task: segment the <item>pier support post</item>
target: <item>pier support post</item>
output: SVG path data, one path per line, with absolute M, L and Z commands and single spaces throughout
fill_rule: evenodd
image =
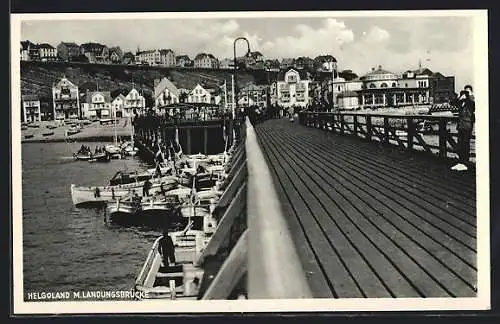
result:
M 204 127 L 204 154 L 208 154 L 208 144 L 207 146 L 208 142 L 208 128 L 206 127 Z
M 194 154 L 191 151 L 191 130 L 190 128 L 186 128 L 186 132 L 187 146 L 186 144 L 187 148 L 187 154 Z
M 409 151 L 413 150 L 413 140 L 415 132 L 415 126 L 413 118 L 409 117 L 407 119 L 407 148 Z
M 372 139 L 372 123 L 371 116 L 367 114 L 366 116 L 365 114 L 365 120 L 367 132 L 367 137 L 368 141 L 371 141 Z
M 384 125 L 384 144 L 389 144 L 389 121 L 388 117 L 384 117 L 383 119 Z
M 443 118 L 439 120 L 439 157 L 443 159 L 447 157 L 447 137 L 446 120 Z

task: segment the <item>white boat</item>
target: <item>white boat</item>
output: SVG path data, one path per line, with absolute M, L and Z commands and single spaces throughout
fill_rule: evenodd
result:
M 110 158 L 115 159 L 121 159 L 122 157 L 122 151 L 119 146 L 115 145 L 105 145 L 105 149 L 108 154 L 109 154 Z
M 185 202 L 190 198 L 192 194 L 192 190 L 191 188 L 182 186 L 182 187 L 177 188 L 166 192 L 166 196 L 175 196 L 179 199 L 180 203 L 184 203 Z
M 173 212 L 181 203 L 177 196 L 169 195 L 170 196 L 150 197 L 146 198 L 146 197 L 143 198 L 143 202 L 141 204 L 141 208 L 140 213 L 144 216 L 154 216 L 152 217 L 168 215 Z
M 202 190 L 197 192 L 196 191 L 194 204 L 200 206 L 208 207 L 209 209 L 210 214 L 212 214 L 219 200 L 223 193 L 222 191 L 210 189 L 211 190 Z
M 113 186 L 78 186 L 74 184 L 71 184 L 71 195 L 73 203 L 76 206 L 87 204 L 100 204 L 123 197 L 136 193 L 140 196 L 142 196 L 142 190 L 145 180 L 132 183 Z M 169 176 L 150 179 L 151 187 L 149 191 L 151 195 L 161 190 L 162 186 L 165 191 L 176 188 L 178 184 L 177 178 Z
M 112 202 L 108 203 L 107 208 L 107 213 L 111 216 L 109 217 L 118 218 L 116 217 L 124 218 L 131 217 L 135 215 L 138 211 L 141 205 L 136 202 L 128 201 L 121 201 L 119 198 L 116 202 Z
M 135 291 L 147 293 L 147 298 L 152 299 L 177 299 L 196 300 L 199 292 L 199 283 L 203 276 L 204 272 L 202 268 L 194 267 L 193 262 L 196 257 L 196 251 L 199 249 L 185 248 L 175 248 L 176 265 L 162 264 L 162 258 L 159 252 L 159 242 L 162 237 L 158 237 L 149 252 L 145 262 L 135 281 Z M 201 231 L 194 234 L 201 238 Z M 198 239 L 201 245 L 203 240 Z

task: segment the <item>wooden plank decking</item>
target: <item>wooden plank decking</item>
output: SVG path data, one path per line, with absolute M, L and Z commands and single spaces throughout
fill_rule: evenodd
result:
M 282 119 L 267 121 L 255 127 L 259 141 L 270 168 L 302 264 L 315 297 L 343 298 L 358 297 L 475 297 L 476 270 L 476 224 L 475 173 L 457 174 L 449 170 L 450 165 L 430 158 L 400 151 L 346 136 L 340 136 L 321 130 L 309 128 Z

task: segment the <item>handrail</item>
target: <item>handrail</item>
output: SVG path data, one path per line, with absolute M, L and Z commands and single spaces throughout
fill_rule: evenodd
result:
M 137 286 L 142 286 L 150 269 L 151 265 L 152 265 L 157 253 L 158 253 L 159 242 L 162 237 L 163 236 L 161 236 L 156 239 L 151 248 L 147 258 L 137 277 L 136 282 L 135 281 L 136 288 L 138 288 Z
M 277 193 L 272 180 L 271 173 L 267 165 L 263 154 L 259 146 L 255 132 L 248 118 L 246 118 L 246 134 L 245 143 L 248 171 L 247 216 L 249 233 L 248 244 L 248 298 L 253 299 L 298 298 L 311 298 L 311 293 L 293 241 L 280 205 Z

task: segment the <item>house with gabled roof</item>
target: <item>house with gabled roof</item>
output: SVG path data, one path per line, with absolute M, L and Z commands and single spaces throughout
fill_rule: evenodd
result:
M 171 67 L 176 66 L 176 57 L 175 52 L 171 49 L 161 49 L 160 51 L 159 49 L 160 55 L 160 65 L 168 67 Z
M 89 42 L 90 43 L 85 43 L 80 46 L 82 54 L 87 57 L 89 63 L 108 63 L 109 61 L 109 51 L 108 47 L 104 45 L 99 43 Z
M 219 67 L 219 63 L 218 59 L 213 56 L 212 54 L 206 53 L 200 53 L 195 57 L 194 62 L 194 67 L 197 68 L 207 68 L 218 69 Z
M 193 62 L 188 55 L 178 55 L 180 56 L 176 56 L 176 66 L 181 67 L 189 67 L 193 65 Z
M 168 78 L 164 77 L 161 79 L 156 79 L 154 82 L 154 98 L 153 98 L 156 109 L 157 108 L 170 104 L 179 103 L 180 94 L 179 90 Z
M 61 42 L 57 47 L 57 54 L 60 59 L 64 61 L 72 61 L 82 55 L 81 51 L 80 46 L 73 42 Z
M 53 110 L 53 115 L 55 120 L 61 120 L 78 118 L 80 115 L 79 91 L 78 86 L 73 83 L 64 76 L 56 83 L 52 85 Z

